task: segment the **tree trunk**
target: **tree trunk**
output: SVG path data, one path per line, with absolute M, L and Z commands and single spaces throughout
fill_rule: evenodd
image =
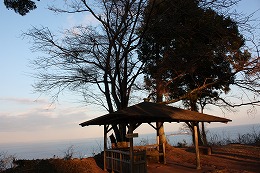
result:
M 200 125 L 197 125 L 197 129 L 198 139 L 198 144 L 199 146 L 203 146 L 203 142 L 201 132 L 199 126 Z M 197 124 L 199 124 L 198 122 Z
M 197 103 L 197 99 L 190 99 L 190 103 L 191 111 L 195 111 L 198 112 L 197 104 L 195 103 Z M 197 126 L 196 130 L 197 128 L 198 140 L 198 145 L 201 146 L 203 145 L 202 135 L 201 135 L 199 126 Z M 190 123 L 190 126 L 189 127 L 193 135 L 192 138 L 193 136 L 193 144 L 195 145 L 194 130 L 194 123 Z
M 159 145 L 159 154 L 160 152 L 159 158 L 159 162 L 162 163 L 166 163 L 165 156 L 160 153 L 161 152 L 164 150 L 163 145 L 164 147 L 167 142 L 164 130 L 164 128 L 163 123 L 165 122 L 156 122 L 157 134 L 158 141 L 157 141 Z M 156 102 L 158 103 L 163 101 L 163 84 L 161 78 L 162 77 L 157 77 L 156 82 L 157 91 L 156 96 L 157 96 L 156 98 Z
M 158 130 L 158 134 L 157 134 L 159 138 L 159 144 L 162 144 L 167 142 L 165 135 L 163 124 L 163 122 L 158 122 L 156 123 L 156 127 Z M 163 101 L 163 85 L 160 79 L 157 78 L 157 82 L 156 86 L 157 84 L 156 88 L 157 86 L 157 91 L 156 96 L 157 94 L 156 101 L 158 103 L 159 103 Z
M 201 122 L 201 131 L 202 141 L 204 146 L 208 146 L 207 138 L 205 130 L 205 126 L 204 122 Z

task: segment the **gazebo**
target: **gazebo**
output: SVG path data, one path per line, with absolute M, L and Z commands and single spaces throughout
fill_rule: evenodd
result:
M 158 133 L 159 129 L 158 129 L 151 123 L 158 122 L 194 122 L 194 129 L 195 145 L 197 165 L 197 169 L 200 169 L 200 163 L 198 143 L 197 124 L 199 122 L 218 122 L 227 123 L 231 120 L 197 112 L 193 111 L 186 110 L 174 107 L 156 103 L 148 102 L 141 102 L 141 103 L 128 107 L 124 109 L 89 120 L 79 124 L 83 127 L 91 125 L 104 125 L 104 170 L 110 169 L 115 170 L 119 172 L 146 172 L 146 157 L 145 153 L 139 153 L 133 151 L 133 137 L 136 135 L 132 132 L 143 123 L 147 123 L 153 127 Z M 120 124 L 126 124 L 128 128 L 128 132 L 127 136 L 130 142 L 130 147 L 128 152 L 122 151 L 108 150 L 107 145 L 107 135 L 112 129 L 112 125 L 117 125 Z M 165 152 L 162 152 L 164 160 L 165 158 Z

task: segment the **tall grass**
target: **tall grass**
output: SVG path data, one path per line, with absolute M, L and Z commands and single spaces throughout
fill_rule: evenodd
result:
M 260 146 L 260 129 L 258 132 L 254 127 L 250 133 L 240 134 L 239 133 L 235 139 L 232 139 L 228 136 L 223 136 L 215 134 L 208 136 L 208 143 L 213 146 L 225 145 L 233 143 L 242 144 L 252 145 L 256 146 Z

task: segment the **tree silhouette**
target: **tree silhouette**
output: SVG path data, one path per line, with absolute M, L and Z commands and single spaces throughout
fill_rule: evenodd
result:
M 9 9 L 14 10 L 15 12 L 23 16 L 30 12 L 32 10 L 36 9 L 37 7 L 35 3 L 35 1 L 27 0 L 4 0 L 4 4 L 8 10 Z M 36 0 L 39 1 L 41 0 Z
M 172 103 L 182 100 L 185 106 L 194 111 L 198 111 L 199 100 L 205 100 L 209 103 L 213 103 L 220 100 L 220 94 L 229 92 L 231 84 L 238 84 L 236 79 L 238 73 L 249 68 L 248 64 L 254 64 L 254 60 L 251 55 L 247 50 L 242 50 L 245 44 L 245 40 L 239 32 L 237 22 L 227 16 L 218 13 L 211 8 L 203 6 L 200 1 L 189 0 L 184 2 L 176 0 L 167 0 L 163 1 L 157 1 L 158 4 L 157 9 L 153 14 L 151 22 L 149 22 L 149 28 L 140 47 L 140 57 L 145 64 L 146 75 L 145 78 L 147 90 L 150 90 L 150 97 L 158 102 Z M 188 123 L 192 130 L 193 125 Z M 162 100 L 164 95 L 167 100 Z M 255 85 L 251 82 L 251 87 Z
M 223 92 L 227 92 L 232 84 L 259 94 L 259 79 L 255 76 L 259 75 L 259 58 L 252 59 L 250 53 L 241 49 L 244 44 L 243 38 L 237 31 L 237 22 L 226 16 L 215 12 L 215 9 L 230 7 L 239 0 L 191 0 L 187 1 L 151 0 L 123 0 L 115 1 L 101 0 L 91 4 L 92 1 L 81 0 L 69 1 L 60 9 L 54 7 L 50 8 L 53 12 L 68 13 L 88 13 L 99 23 L 97 27 L 85 25 L 76 26 L 62 33 L 60 37 L 56 35 L 47 28 L 34 28 L 25 34 L 33 40 L 33 49 L 47 54 L 43 57 L 36 58 L 34 64 L 39 73 L 35 76 L 38 80 L 34 86 L 37 92 L 52 92 L 55 99 L 63 91 L 67 89 L 82 92 L 89 103 L 104 106 L 109 113 L 128 107 L 129 100 L 137 79 L 142 72 L 145 62 L 146 78 L 146 86 L 151 92 L 151 97 L 160 102 L 165 95 L 167 99 L 165 103 L 170 103 L 183 100 L 186 105 L 196 111 L 198 98 L 212 103 L 220 100 L 227 105 L 234 106 L 219 96 Z M 24 0 L 4 0 L 6 7 L 22 15 L 36 8 L 36 1 Z M 118 141 L 124 140 L 124 135 L 126 131 L 126 125 L 117 126 L 113 125 Z M 138 47 L 141 59 L 136 59 L 136 51 Z M 236 78 L 240 71 L 242 72 L 243 80 Z
M 51 8 L 54 12 L 69 13 L 86 13 L 91 14 L 96 20 L 99 26 L 79 25 L 61 33 L 62 37 L 56 35 L 47 28 L 34 28 L 25 33 L 33 42 L 33 50 L 46 53 L 46 56 L 36 58 L 32 65 L 40 72 L 36 75 L 37 81 L 34 86 L 37 92 L 52 92 L 54 99 L 58 98 L 59 94 L 65 90 L 79 91 L 82 92 L 88 103 L 102 106 L 110 113 L 127 107 L 130 99 L 130 95 L 133 91 L 133 87 L 137 78 L 142 72 L 143 64 L 135 55 L 136 49 L 143 35 L 136 34 L 141 24 L 143 12 L 147 2 L 145 1 L 126 0 L 118 1 L 99 1 L 98 8 L 87 1 L 82 0 L 80 1 L 73 1 L 66 9 Z M 113 129 L 115 133 L 117 141 L 125 141 L 126 128 L 127 124 L 113 125 Z

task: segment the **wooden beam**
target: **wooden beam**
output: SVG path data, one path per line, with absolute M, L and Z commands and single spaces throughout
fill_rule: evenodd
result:
M 148 123 L 150 126 L 156 130 L 158 129 L 153 125 L 154 124 L 149 123 Z
M 109 129 L 109 125 L 107 125 L 107 133 L 111 131 L 113 129 L 112 124 L 110 128 Z

